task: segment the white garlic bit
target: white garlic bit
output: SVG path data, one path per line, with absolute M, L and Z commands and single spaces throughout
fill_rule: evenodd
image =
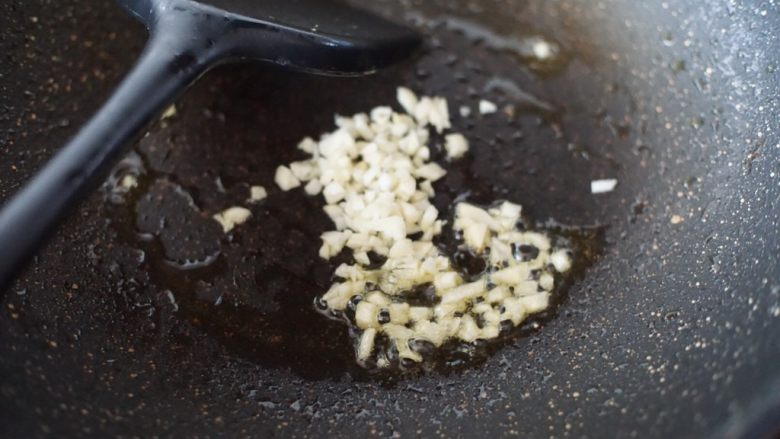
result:
M 358 360 L 362 362 L 368 359 L 373 351 L 375 339 L 377 333 L 376 329 L 372 328 L 367 328 L 363 333 L 360 338 L 359 345 L 357 350 L 357 354 Z
M 120 187 L 126 191 L 128 191 L 138 186 L 138 181 L 136 176 L 132 174 L 126 174 L 121 178 L 120 183 Z
M 458 159 L 464 156 L 468 152 L 469 148 L 469 144 L 466 138 L 462 134 L 457 133 L 453 134 L 450 134 L 445 137 L 445 149 L 446 149 L 448 158 L 453 159 Z
M 555 270 L 561 273 L 564 273 L 570 270 L 572 263 L 571 259 L 565 250 L 557 250 L 551 254 L 550 258 L 550 262 L 555 268 Z
M 275 181 L 280 188 L 284 191 L 288 191 L 295 188 L 299 187 L 301 184 L 300 180 L 293 174 L 289 167 L 285 166 L 279 166 L 276 171 L 275 176 Z
M 615 179 L 602 179 L 591 181 L 591 194 L 601 194 L 611 192 L 616 188 L 618 181 Z
M 478 106 L 480 114 L 485 115 L 496 113 L 498 109 L 496 104 L 490 101 L 484 99 L 479 102 Z
M 224 233 L 228 233 L 234 229 L 238 225 L 245 223 L 251 216 L 251 211 L 245 208 L 236 206 L 227 209 L 213 216 L 213 219 L 221 225 Z
M 265 199 L 268 195 L 266 189 L 262 186 L 250 186 L 250 196 L 248 201 L 251 203 L 257 203 Z
M 397 99 L 399 103 L 407 114 L 413 114 L 418 103 L 418 99 L 416 95 L 413 91 L 408 88 L 404 87 L 399 87 L 397 90 Z
M 165 120 L 173 117 L 177 115 L 178 112 L 175 104 L 171 104 L 163 113 L 160 118 L 161 120 Z

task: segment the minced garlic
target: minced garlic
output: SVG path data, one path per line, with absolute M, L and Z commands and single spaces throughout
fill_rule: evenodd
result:
M 250 196 L 248 201 L 251 203 L 257 203 L 265 199 L 268 195 L 266 189 L 262 186 L 250 186 Z
M 485 115 L 496 113 L 498 109 L 496 104 L 490 101 L 482 99 L 484 100 L 480 100 L 479 105 L 478 104 L 480 114 Z
M 455 134 L 450 134 L 445 137 L 445 149 L 446 149 L 448 158 L 453 159 L 457 159 L 462 157 L 468 151 L 469 147 L 468 141 L 466 139 L 463 135 L 458 133 L 453 133 Z
M 403 362 L 423 362 L 423 356 L 415 348 L 421 340 L 439 348 L 450 339 L 467 343 L 496 338 L 507 321 L 517 327 L 528 315 L 545 310 L 549 305 L 555 272 L 567 272 L 571 267 L 571 259 L 566 249 L 555 249 L 545 234 L 517 229 L 522 207 L 506 201 L 486 208 L 462 202 L 455 206 L 453 229 L 462 241 L 463 249 L 485 260 L 487 268 L 484 272 L 466 279 L 432 241 L 441 234 L 444 222 L 431 200 L 435 194 L 432 184 L 447 174 L 439 164 L 430 161 L 429 126 L 442 133 L 451 127 L 447 101 L 438 97 L 418 97 L 408 88 L 398 88 L 397 99 L 405 113 L 396 113 L 389 107 L 381 107 L 350 117 L 336 117 L 337 130 L 322 136 L 319 142 L 307 137 L 297 147 L 310 155 L 310 159 L 278 167 L 275 181 L 285 191 L 302 186 L 309 195 L 322 194 L 326 202 L 324 210 L 334 223 L 336 229 L 322 233 L 321 257 L 328 260 L 345 250 L 352 252 L 354 264 L 340 264 L 335 273 L 337 280 L 318 301 L 318 306 L 332 315 L 346 317 L 357 330 L 356 355 L 361 365 L 391 366 L 394 357 Z M 460 133 L 445 134 L 444 148 L 450 160 L 462 157 L 469 149 L 468 141 Z M 432 289 L 431 302 L 422 305 L 411 301 L 411 295 L 422 288 Z M 385 260 L 377 268 L 370 255 L 381 257 Z M 487 113 L 484 101 L 480 107 L 481 113 Z
M 244 224 L 251 216 L 251 211 L 243 207 L 235 206 L 227 209 L 213 216 L 213 219 L 221 225 L 224 233 L 228 233 L 234 229 L 236 225 Z

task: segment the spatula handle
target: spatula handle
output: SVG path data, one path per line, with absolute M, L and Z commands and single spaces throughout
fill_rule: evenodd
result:
M 189 48 L 190 41 L 181 41 L 181 35 L 170 32 L 164 35 L 153 35 L 137 64 L 111 97 L 98 112 L 78 133 L 0 212 L 0 292 L 6 289 L 31 257 L 42 245 L 69 211 L 100 182 L 131 141 L 136 140 L 169 103 L 206 69 L 209 60 Z

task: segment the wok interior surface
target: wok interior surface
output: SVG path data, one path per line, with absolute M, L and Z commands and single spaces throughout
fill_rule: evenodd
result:
M 777 67 L 779 12 L 767 3 L 590 1 L 537 1 L 378 3 L 376 10 L 419 27 L 428 41 L 426 49 L 407 64 L 362 79 L 312 77 L 261 66 L 230 66 L 210 73 L 177 102 L 177 114 L 160 122 L 135 146 L 101 190 L 82 205 L 30 269 L 4 297 L 0 323 L 0 433 L 3 437 L 121 435 L 383 436 L 470 437 L 480 434 L 547 436 L 697 436 L 743 432 L 777 403 L 780 356 L 780 279 L 778 225 Z M 275 166 L 304 158 L 293 146 L 303 137 L 331 130 L 333 113 L 350 114 L 393 102 L 397 85 L 449 98 L 455 127 L 472 139 L 472 150 L 464 161 L 446 166 L 449 175 L 435 187 L 441 212 L 463 193 L 479 204 L 502 198 L 521 203 L 534 221 L 603 229 L 603 254 L 571 288 L 550 320 L 498 346 L 491 355 L 456 370 L 393 378 L 371 376 L 354 365 L 345 327 L 312 312 L 311 300 L 328 286 L 332 267 L 318 258 L 319 234 L 329 226 L 320 200 L 296 191 L 281 193 L 272 181 Z M 0 197 L 5 200 L 84 122 L 125 72 L 143 44 L 143 31 L 110 2 L 86 5 L 64 0 L 54 12 L 44 0 L 7 2 L 0 7 Z M 270 198 L 252 208 L 254 218 L 226 236 L 210 216 L 232 205 L 244 205 L 250 183 L 269 187 Z M 560 65 L 535 66 L 513 49 L 512 41 L 539 34 L 564 48 Z M 488 117 L 456 115 L 460 105 L 475 107 L 481 97 L 497 102 L 501 112 Z M 612 194 L 591 195 L 590 180 L 616 177 L 620 183 Z M 138 174 L 139 186 L 125 195 L 115 181 L 126 173 Z

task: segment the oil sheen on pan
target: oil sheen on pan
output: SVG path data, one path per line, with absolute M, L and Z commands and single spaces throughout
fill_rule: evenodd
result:
M 601 248 L 599 227 L 567 226 L 541 214 L 543 221 L 525 214 L 520 204 L 546 195 L 540 191 L 525 194 L 518 200 L 507 200 L 500 187 L 480 187 L 467 168 L 476 155 L 485 154 L 483 139 L 456 132 L 452 124 L 472 131 L 475 125 L 486 125 L 523 114 L 534 115 L 544 122 L 540 129 L 556 131 L 556 106 L 522 90 L 518 84 L 497 75 L 485 82 L 483 94 L 458 99 L 459 106 L 442 97 L 419 97 L 407 87 L 398 88 L 391 99 L 361 109 L 352 117 L 336 116 L 336 124 L 285 146 L 296 153 L 292 161 L 277 163 L 273 182 L 263 181 L 268 198 L 254 203 L 251 194 L 258 181 L 235 182 L 246 192 L 235 204 L 224 204 L 219 212 L 204 209 L 188 188 L 136 159 L 156 153 L 156 132 L 140 145 L 133 169 L 121 164 L 111 181 L 128 183 L 130 174 L 134 187 L 114 184 L 113 197 L 132 191 L 122 206 L 134 206 L 135 225 L 119 234 L 142 248 L 153 276 L 170 294 L 180 312 L 191 314 L 204 329 L 260 362 L 298 370 L 303 376 L 337 376 L 346 372 L 360 379 L 388 379 L 428 372 L 448 373 L 484 363 L 493 353 L 538 330 L 559 312 L 571 284 L 593 263 Z M 350 181 L 353 161 L 370 155 L 357 151 L 338 151 L 338 139 L 346 134 L 352 146 L 372 143 L 380 124 L 393 147 L 403 144 L 410 172 L 411 190 L 402 204 L 408 207 L 405 228 L 395 240 L 389 223 L 376 222 L 372 233 L 356 233 L 333 213 L 348 196 L 333 177 L 321 178 L 323 173 L 345 173 Z M 467 22 L 452 20 L 443 29 L 458 39 L 486 41 L 485 52 L 510 52 L 541 80 L 566 67 L 566 54 L 556 42 L 542 36 L 506 37 Z M 273 212 L 274 200 L 292 195 L 309 197 L 306 208 L 323 212 L 318 225 L 290 235 L 297 247 L 306 246 L 305 253 L 268 258 L 261 235 L 249 238 Z M 413 274 L 403 287 L 387 287 L 410 256 L 387 258 L 395 243 L 395 257 L 407 248 L 426 248 L 413 263 L 420 265 L 439 259 L 441 265 L 425 275 Z M 238 270 L 225 248 L 225 241 L 256 261 L 259 274 L 225 284 L 225 277 Z M 376 185 L 369 192 L 385 189 L 385 195 L 397 196 L 399 172 L 376 177 Z M 490 213 L 500 216 L 502 201 L 512 224 L 501 230 L 481 224 Z M 178 122 L 174 106 L 157 129 L 166 129 Z M 497 92 L 510 98 L 500 109 L 487 98 Z M 216 193 L 208 197 L 218 200 L 229 174 L 217 177 Z M 522 278 L 497 283 L 505 271 L 522 271 Z M 506 169 L 516 159 L 496 154 L 495 163 Z M 324 148 L 332 155 L 329 168 L 317 165 Z M 463 206 L 477 212 L 476 217 L 458 218 Z M 446 300 L 438 287 L 460 291 Z M 522 146 L 524 139 L 515 132 L 509 143 Z M 186 227 L 173 231 L 162 224 L 180 222 Z M 293 224 L 274 219 L 280 232 Z M 427 210 L 429 230 L 419 227 Z M 330 366 L 312 373 L 311 363 Z M 348 275 L 361 277 L 357 283 L 344 281 Z M 233 213 L 241 217 L 239 222 L 224 219 Z M 368 161 L 362 159 L 360 174 L 367 170 Z M 365 186 L 358 202 L 365 204 Z M 217 236 L 220 226 L 227 236 Z M 465 293 L 463 301 L 451 299 Z M 420 79 L 429 76 L 418 70 Z M 351 211 L 362 209 L 352 203 Z

